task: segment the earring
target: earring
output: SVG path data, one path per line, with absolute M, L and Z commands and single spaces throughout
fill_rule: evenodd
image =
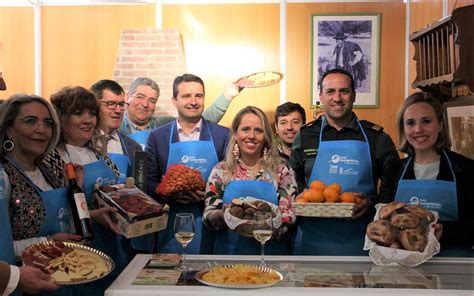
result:
M 13 150 L 15 145 L 14 146 L 14 142 L 10 139 L 6 139 L 3 143 L 3 148 L 4 150 L 9 152 Z
M 266 161 L 267 159 L 268 149 L 265 147 L 263 151 L 263 160 Z
M 233 154 L 236 160 L 239 160 L 240 156 L 240 151 L 239 147 L 237 143 L 235 143 L 233 149 Z

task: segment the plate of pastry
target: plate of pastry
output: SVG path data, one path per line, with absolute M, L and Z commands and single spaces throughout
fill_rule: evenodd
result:
M 277 83 L 283 79 L 283 74 L 279 72 L 273 71 L 262 71 L 260 72 L 256 72 L 245 76 L 240 78 L 236 81 L 236 85 L 240 87 L 251 88 L 256 88 L 269 86 Z

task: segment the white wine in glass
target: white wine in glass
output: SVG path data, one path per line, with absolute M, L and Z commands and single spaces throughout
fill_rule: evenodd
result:
M 180 242 L 183 247 L 183 252 L 182 261 L 178 268 L 178 269 L 185 271 L 190 269 L 186 264 L 186 247 L 192 240 L 194 236 L 195 230 L 195 226 L 194 217 L 192 213 L 180 213 L 175 216 L 174 227 L 175 237 L 178 242 Z
M 272 236 L 273 232 L 272 221 L 271 219 L 272 217 L 270 213 L 254 213 L 254 220 L 259 221 L 259 223 L 255 224 L 253 231 L 253 235 L 256 240 L 260 242 L 261 246 L 261 261 L 260 266 L 265 266 L 264 256 L 264 252 L 265 244 Z

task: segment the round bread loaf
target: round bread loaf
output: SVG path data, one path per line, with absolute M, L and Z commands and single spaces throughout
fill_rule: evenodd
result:
M 403 248 L 402 244 L 398 241 L 397 240 L 395 241 L 389 246 L 390 248 L 401 249 Z
M 421 221 L 421 219 L 417 216 L 413 214 L 409 213 L 404 213 L 400 214 L 396 214 L 391 216 L 391 221 L 392 225 L 399 229 L 412 229 L 416 228 L 420 225 Z
M 396 240 L 397 236 L 397 230 L 389 221 L 385 220 L 378 220 L 370 223 L 367 227 L 367 235 L 369 239 L 382 245 L 386 246 L 390 246 Z
M 233 205 L 229 210 L 229 213 L 233 216 L 242 219 L 244 216 L 244 211 L 241 207 Z
M 430 211 L 422 207 L 415 205 L 409 205 L 405 207 L 406 210 L 413 214 L 417 216 L 421 219 L 426 221 L 429 223 L 434 222 L 435 219 L 435 215 Z
M 406 204 L 407 203 L 397 201 L 393 201 L 393 202 L 387 204 L 380 209 L 379 213 L 379 217 L 382 219 L 387 219 L 397 210 L 405 206 Z
M 420 229 L 408 229 L 400 232 L 399 236 L 399 240 L 400 242 L 406 250 L 413 251 L 423 252 L 428 242 L 427 235 L 423 233 Z

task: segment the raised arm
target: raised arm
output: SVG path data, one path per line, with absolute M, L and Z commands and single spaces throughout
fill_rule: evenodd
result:
M 237 96 L 240 92 L 242 88 L 240 88 L 234 83 L 229 84 L 226 89 L 211 105 L 203 111 L 203 117 L 207 120 L 215 123 L 219 122 L 227 110 L 233 98 Z

